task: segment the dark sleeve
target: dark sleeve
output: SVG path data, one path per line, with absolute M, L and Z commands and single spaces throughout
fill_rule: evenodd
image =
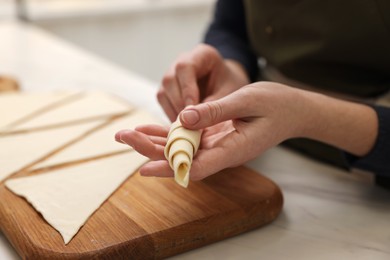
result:
M 374 146 L 372 150 L 365 156 L 360 158 L 349 154 L 346 155 L 348 161 L 351 167 L 359 168 L 370 171 L 382 177 L 390 178 L 390 108 L 379 106 L 373 106 L 378 116 L 379 122 L 379 127 L 378 136 Z
M 248 38 L 243 2 L 240 0 L 218 0 L 216 4 L 213 20 L 206 33 L 204 42 L 215 47 L 225 59 L 232 59 L 237 61 L 244 66 L 252 82 L 257 80 L 259 70 L 257 61 L 257 57 L 251 49 Z

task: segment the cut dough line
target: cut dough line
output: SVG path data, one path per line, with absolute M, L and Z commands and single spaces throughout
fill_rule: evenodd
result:
M 75 166 L 76 165 L 85 163 L 93 161 L 107 158 L 113 156 L 119 155 L 125 153 L 131 152 L 135 152 L 136 151 L 131 148 L 127 148 L 125 149 L 116 151 L 116 152 L 107 153 L 95 156 L 94 156 L 83 158 L 79 160 L 75 160 L 62 163 L 45 166 L 36 168 L 32 168 L 32 169 L 28 171 L 27 175 L 29 176 L 39 174 L 64 168 L 69 167 Z M 30 167 L 27 169 L 31 169 Z
M 66 126 L 72 124 L 76 124 L 99 119 L 103 119 L 111 117 L 111 116 L 124 114 L 135 108 L 117 97 L 100 91 L 90 91 L 88 92 L 83 92 L 80 98 L 76 99 L 71 102 L 69 102 L 65 105 L 57 106 L 54 109 L 48 110 L 26 121 L 21 122 L 5 133 L 9 134 L 14 132 L 17 133 L 22 133 Z
M 141 110 L 134 109 L 132 112 L 124 116 L 122 116 L 110 121 L 110 123 L 98 129 L 78 142 L 62 150 L 58 153 L 43 161 L 33 166 L 32 170 L 39 168 L 48 167 L 69 162 L 70 161 L 77 161 L 90 158 L 125 150 L 129 150 L 129 146 L 113 141 L 113 138 L 116 132 L 121 129 L 134 128 L 140 124 L 157 123 L 156 119 L 148 113 Z
M 71 138 L 67 139 L 54 142 L 50 138 L 49 149 L 44 149 L 37 154 L 32 154 L 29 152 L 25 154 L 26 158 L 22 157 L 14 152 L 4 150 L 2 153 L 5 157 L 0 158 L 9 164 L 7 168 L 0 168 L 0 182 L 15 176 L 20 172 L 26 171 L 36 164 L 50 157 L 87 136 L 92 133 L 97 129 L 104 126 L 109 123 L 107 120 L 81 124 L 75 127 L 82 129 L 75 132 L 76 133 L 71 133 Z M 61 128 L 52 130 L 48 130 L 41 133 L 31 133 L 26 137 L 35 144 L 29 144 L 28 150 L 32 150 L 39 140 L 40 136 L 36 136 L 39 134 L 46 138 L 57 136 L 52 133 L 64 133 L 72 130 L 72 126 L 67 126 L 65 129 Z M 25 135 L 11 135 L 0 139 L 0 144 L 6 141 L 6 143 L 20 142 L 21 139 L 27 141 Z M 21 165 L 21 159 L 23 159 L 23 165 Z M 4 146 L 8 148 L 8 145 Z
M 39 108 L 38 109 L 27 114 L 23 116 L 9 124 L 2 127 L 1 126 L 0 135 L 4 135 L 9 133 L 13 133 L 12 129 L 20 124 L 25 122 L 29 120 L 46 112 L 46 111 L 54 109 L 58 107 L 74 101 L 78 99 L 82 98 L 85 93 L 81 91 L 77 91 L 77 92 L 68 95 L 61 99 L 56 101 L 56 102 L 51 103 Z

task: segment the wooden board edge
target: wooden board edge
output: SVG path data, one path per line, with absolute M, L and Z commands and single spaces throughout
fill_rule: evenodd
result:
M 0 201 L 0 218 L 9 222 L 0 221 L 0 228 L 20 256 L 25 259 L 112 259 L 112 255 L 127 255 L 132 258 L 132 256 L 137 255 L 144 259 L 161 259 L 182 253 L 211 244 L 266 225 L 275 220 L 281 212 L 283 205 L 283 196 L 281 190 L 276 184 L 266 177 L 262 176 L 272 187 L 272 192 L 265 198 L 250 206 L 242 207 L 238 207 L 226 213 L 222 222 L 218 215 L 213 215 L 166 230 L 151 234 L 146 235 L 133 240 L 124 242 L 119 245 L 103 248 L 98 253 L 95 251 L 88 251 L 81 253 L 59 252 L 42 247 L 38 247 L 33 241 L 25 240 L 23 244 L 13 237 L 15 230 L 7 230 L 7 227 L 20 227 L 15 219 L 6 218 L 4 214 L 13 214 L 4 210 L 4 205 Z M 10 192 L 2 183 L 0 186 L 0 197 L 3 192 Z M 23 235 L 23 229 L 19 228 L 18 232 Z M 175 239 L 166 240 L 167 237 L 174 237 Z M 242 220 L 237 222 L 237 218 Z
M 154 251 L 155 246 L 151 237 L 149 234 L 115 246 L 108 246 L 97 251 L 73 252 L 61 252 L 52 250 L 48 247 L 39 246 L 39 245 L 30 239 L 28 235 L 25 235 L 24 229 L 18 224 L 17 219 L 6 216 L 13 213 L 6 209 L 5 205 L 0 200 L 0 225 L 0 229 L 14 249 L 22 259 L 38 259 L 42 260 L 67 259 L 113 259 L 113 256 L 137 254 L 147 257 L 144 259 L 153 259 Z M 28 204 L 30 204 L 24 199 L 14 194 L 9 190 L 8 190 L 4 184 L 0 184 L 0 198 L 4 192 L 9 193 Z M 17 238 L 22 235 L 25 239 L 23 241 Z M 16 233 L 14 229 L 11 229 L 16 227 L 17 231 Z
M 182 237 L 178 236 L 176 241 L 169 241 L 167 245 L 155 249 L 155 254 L 154 259 L 162 259 L 208 245 L 255 229 L 260 228 L 274 221 L 280 214 L 282 210 L 284 201 L 282 193 L 278 186 L 276 186 L 272 196 L 257 203 L 250 207 L 233 210 L 224 215 L 224 222 L 215 215 L 192 222 L 172 229 L 166 232 L 162 232 L 155 234 L 151 234 L 154 240 L 154 244 L 164 244 L 164 238 L 168 236 L 167 232 L 180 234 L 184 234 Z M 241 218 L 241 221 L 237 222 L 237 218 Z

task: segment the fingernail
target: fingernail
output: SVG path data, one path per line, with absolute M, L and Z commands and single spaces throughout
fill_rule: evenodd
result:
M 194 103 L 192 99 L 190 98 L 186 98 L 185 101 L 185 106 L 193 105 Z
M 181 113 L 181 120 L 183 120 L 183 122 L 187 124 L 192 125 L 196 124 L 200 119 L 199 113 L 197 111 L 193 110 L 186 110 Z
M 124 144 L 127 144 L 131 146 L 131 143 L 128 142 L 124 140 L 125 135 L 129 133 L 130 132 L 132 131 L 130 130 L 122 130 L 118 132 L 117 132 L 115 136 L 116 141 L 120 142 Z
M 124 143 L 123 142 L 121 139 L 121 132 L 117 132 L 115 135 L 115 140 L 120 143 Z

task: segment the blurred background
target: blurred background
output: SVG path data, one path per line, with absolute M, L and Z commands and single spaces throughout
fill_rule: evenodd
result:
M 162 76 L 169 66 L 179 54 L 192 48 L 202 40 L 207 25 L 210 21 L 215 0 L 0 0 L 0 20 L 15 19 L 20 19 L 44 29 L 62 38 L 113 62 L 127 69 L 135 72 L 155 82 L 159 82 Z

